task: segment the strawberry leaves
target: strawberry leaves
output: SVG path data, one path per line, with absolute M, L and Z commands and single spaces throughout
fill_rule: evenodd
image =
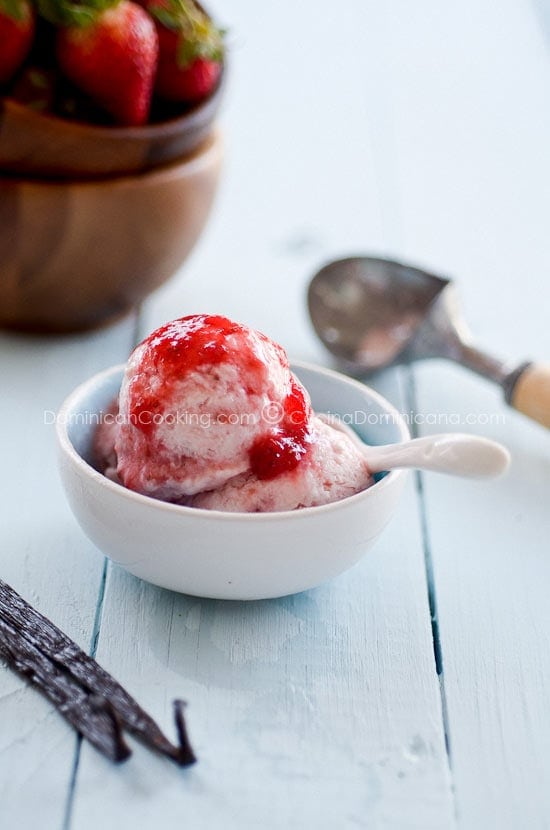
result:
M 69 26 L 84 27 L 92 25 L 104 11 L 117 5 L 121 0 L 85 0 L 85 2 L 70 2 L 70 0 L 36 0 L 36 4 L 39 14 L 51 23 L 57 26 Z
M 0 0 L 0 13 L 9 18 L 17 22 L 21 22 L 28 19 L 29 13 L 27 5 L 19 0 Z
M 152 0 L 148 5 L 148 9 L 152 16 L 168 29 L 178 34 L 178 46 L 177 57 L 179 69 L 186 69 L 197 59 L 221 62 L 223 58 L 223 39 L 224 31 L 215 26 L 211 19 L 191 0 Z

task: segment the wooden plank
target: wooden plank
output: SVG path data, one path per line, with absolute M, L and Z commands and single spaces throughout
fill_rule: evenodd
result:
M 132 319 L 112 329 L 88 336 L 43 339 L 0 334 L 0 356 L 3 392 L 0 401 L 0 430 L 2 434 L 2 461 L 4 473 L 0 481 L 1 522 L 0 537 L 2 577 L 38 609 L 50 617 L 85 648 L 90 647 L 103 568 L 103 558 L 85 539 L 71 516 L 56 475 L 53 414 L 65 396 L 79 382 L 127 354 L 134 328 Z M 35 828 L 38 814 L 43 829 L 61 828 L 76 745 L 76 736 L 45 700 L 2 665 L 0 672 L 0 793 L 2 827 Z
M 174 828 L 186 820 L 193 828 L 320 827 L 448 828 L 454 825 L 438 683 L 434 666 L 417 495 L 411 482 L 398 517 L 374 554 L 351 573 L 318 590 L 282 600 L 249 604 L 202 601 L 154 589 L 115 569 L 109 572 L 98 656 L 168 730 L 172 697 L 188 698 L 190 732 L 201 761 L 184 775 L 137 748 L 134 758 L 123 769 L 113 770 L 87 748 L 82 749 L 70 830 L 129 826 Z M 222 313 L 258 327 L 285 344 L 292 356 L 326 361 L 307 324 L 304 296 L 307 279 L 325 259 L 369 247 L 382 251 L 390 244 L 389 201 L 382 194 L 373 148 L 384 149 L 386 122 L 376 116 L 384 102 L 374 80 L 380 53 L 374 47 L 385 19 L 372 3 L 352 3 L 353 26 L 338 26 L 339 11 L 287 2 L 260 8 L 235 0 L 219 10 L 233 31 L 232 82 L 224 118 L 227 151 L 225 179 L 210 226 L 185 269 L 146 305 L 140 326 L 143 334 L 172 317 L 199 311 Z M 382 387 L 398 404 L 405 405 L 397 375 L 390 376 Z M 325 61 L 327 51 L 348 56 L 352 64 Z
M 548 699 L 550 611 L 546 591 L 550 574 L 549 550 L 550 526 L 550 444 L 541 427 L 524 423 L 522 417 L 505 411 L 494 391 L 455 367 L 425 367 L 418 374 L 418 396 L 423 412 L 437 411 L 444 399 L 446 410 L 467 417 L 480 417 L 480 425 L 465 424 L 461 429 L 500 438 L 512 451 L 513 463 L 509 476 L 498 482 L 483 485 L 426 475 L 425 487 L 430 550 L 433 561 L 451 745 L 451 759 L 459 812 L 464 828 L 490 827 L 495 820 L 500 828 L 546 828 L 550 807 L 547 752 L 550 741 Z M 486 415 L 507 417 L 504 424 L 489 427 L 483 424 Z
M 210 601 L 178 595 L 151 587 L 113 567 L 109 575 L 97 658 L 123 682 L 160 723 L 169 728 L 171 699 L 180 695 L 189 701 L 188 723 L 200 764 L 183 774 L 136 746 L 133 759 L 116 771 L 88 747 L 83 747 L 71 824 L 73 830 L 127 826 L 175 828 L 185 820 L 198 830 L 223 824 L 226 828 L 332 827 L 452 828 L 452 805 L 437 680 L 434 668 L 417 501 L 411 480 L 399 516 L 371 556 L 346 575 L 316 590 L 279 600 L 247 603 Z M 388 379 L 386 391 L 398 400 L 400 391 Z
M 503 2 L 497 12 L 487 4 L 470 2 L 454 5 L 392 3 L 390 15 L 394 59 L 388 70 L 392 89 L 395 155 L 401 189 L 399 220 L 402 227 L 401 256 L 456 276 L 467 316 L 478 337 L 505 358 L 549 357 L 547 276 L 550 262 L 547 219 L 550 207 L 550 115 L 547 104 L 549 77 L 548 52 L 529 3 Z M 456 368 L 431 362 L 415 370 L 420 414 L 461 417 L 460 429 L 498 437 L 513 451 L 513 468 L 507 479 L 483 486 L 427 475 L 424 481 L 429 552 L 432 562 L 451 746 L 451 759 L 460 826 L 473 830 L 484 828 L 547 828 L 550 811 L 548 752 L 550 729 L 547 686 L 550 669 L 548 637 L 550 614 L 544 585 L 548 585 L 550 452 L 548 433 L 506 410 L 496 389 Z M 419 429 L 433 432 L 437 427 L 427 424 Z M 442 429 L 454 429 L 451 419 Z

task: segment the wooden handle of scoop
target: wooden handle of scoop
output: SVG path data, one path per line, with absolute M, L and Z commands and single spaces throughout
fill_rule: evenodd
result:
M 550 364 L 531 364 L 527 365 L 519 375 L 512 388 L 509 402 L 516 409 L 546 427 L 550 429 Z

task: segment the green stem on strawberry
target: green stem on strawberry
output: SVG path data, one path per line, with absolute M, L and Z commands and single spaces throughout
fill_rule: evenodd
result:
M 21 22 L 27 19 L 28 15 L 28 6 L 20 0 L 0 0 L 0 13 L 16 22 Z
M 150 0 L 147 6 L 149 13 L 164 26 L 178 35 L 178 50 L 177 54 L 178 66 L 183 69 L 189 66 L 197 59 L 221 62 L 224 54 L 223 39 L 224 31 L 216 26 L 206 13 L 192 0 Z
M 121 0 L 85 0 L 85 2 L 70 2 L 70 0 L 35 0 L 38 14 L 56 26 L 73 27 L 85 27 L 94 24 L 100 15 L 105 11 L 118 5 Z

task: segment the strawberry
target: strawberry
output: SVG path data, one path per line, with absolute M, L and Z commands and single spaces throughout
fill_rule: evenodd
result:
M 86 7 L 73 3 L 62 6 L 58 1 L 49 4 L 57 16 L 53 22 L 62 24 L 57 34 L 56 49 L 58 63 L 65 76 L 108 112 L 121 125 L 141 125 L 148 120 L 158 56 L 158 38 L 153 21 L 144 9 L 129 0 L 122 0 L 106 7 L 104 3 Z M 60 20 L 60 6 L 65 11 Z
M 0 85 L 10 81 L 25 60 L 31 48 L 35 27 L 35 16 L 33 8 L 28 0 L 0 0 Z
M 155 20 L 159 41 L 159 61 L 154 91 L 161 97 L 172 101 L 195 103 L 208 96 L 214 89 L 220 78 L 223 58 L 223 32 L 217 28 L 203 10 L 192 0 L 144 0 L 146 8 Z

